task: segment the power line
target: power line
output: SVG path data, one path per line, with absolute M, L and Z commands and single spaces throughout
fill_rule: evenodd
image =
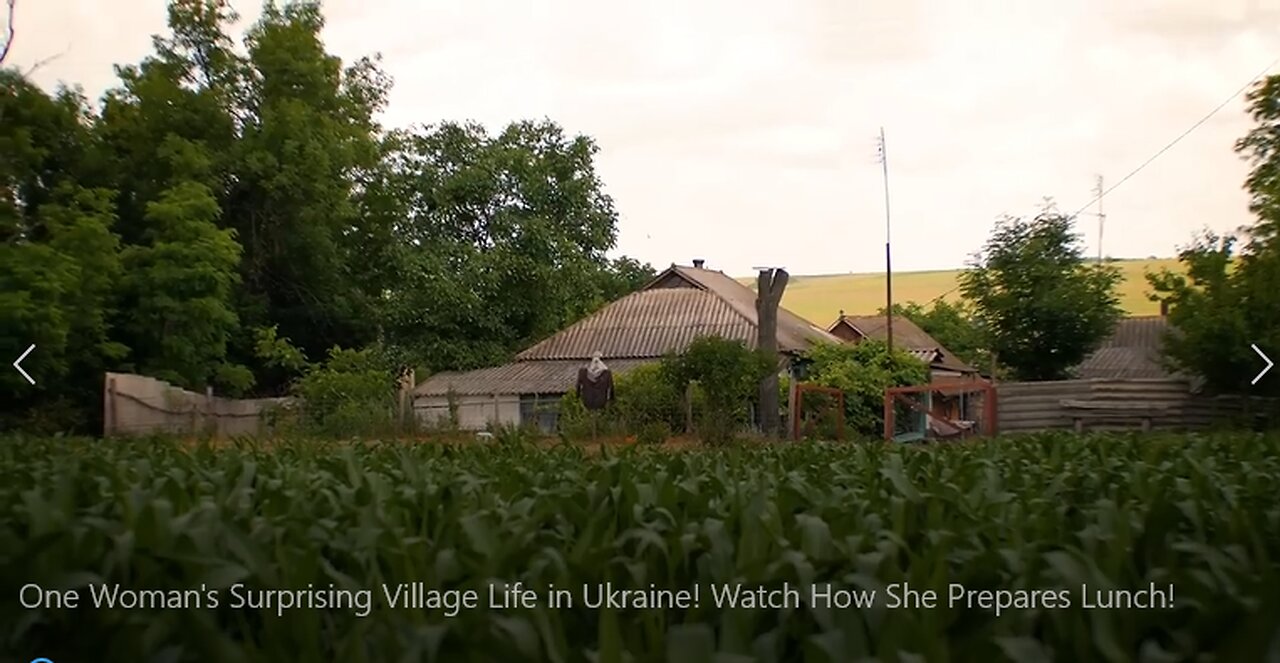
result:
M 1092 199 L 1071 216 L 1078 216 L 1101 198 L 1119 187 L 1205 123 L 1229 104 L 1236 100 L 1278 63 L 1280 63 L 1280 57 L 1278 57 L 1203 117 L 1189 127 L 1170 142 L 1110 187 L 1100 192 Z
M 1280 62 L 1279 56 L 1265 67 L 1209 112 L 1163 147 L 1118 181 L 1105 190 L 1101 190 L 1088 202 L 1071 216 L 1078 216 L 1099 200 L 1123 184 L 1157 159 L 1209 120 L 1229 104 L 1236 100 Z M 930 304 L 936 303 L 961 288 L 957 285 L 930 300 Z

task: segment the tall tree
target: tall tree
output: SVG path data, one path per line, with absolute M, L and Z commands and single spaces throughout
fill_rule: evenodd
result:
M 92 405 L 100 400 L 93 387 L 101 384 L 101 371 L 120 358 L 126 348 L 111 339 L 110 326 L 120 277 L 118 240 L 113 231 L 115 220 L 111 191 L 87 186 L 92 162 L 92 118 L 81 95 L 65 88 L 50 96 L 11 70 L 0 73 L 0 159 L 0 356 L 6 365 L 34 343 L 39 353 L 24 365 L 36 382 L 33 386 L 14 370 L 0 371 L 0 401 L 11 425 L 20 416 L 28 426 L 43 427 L 43 422 L 71 427 L 92 426 Z
M 616 213 L 593 167 L 596 146 L 586 137 L 568 135 L 552 122 L 520 122 L 492 136 L 480 125 L 447 123 L 402 136 L 392 158 L 395 165 L 393 179 L 385 184 L 403 204 L 396 227 L 399 273 L 385 300 L 384 328 L 390 342 L 408 349 L 431 369 L 468 368 L 495 362 L 580 318 L 652 273 L 648 267 L 623 259 L 611 263 L 606 255 L 616 238 Z
M 1115 267 L 1085 261 L 1080 237 L 1073 232 L 1073 219 L 1056 211 L 1050 203 L 1035 217 L 1006 217 L 998 222 L 990 237 L 960 277 L 961 292 L 973 307 L 977 320 L 989 331 L 990 348 L 1017 379 L 1048 380 L 1063 378 L 1108 336 L 1123 313 L 1115 291 L 1121 275 Z
M 1185 274 L 1166 270 L 1147 276 L 1155 291 L 1152 296 L 1169 304 L 1169 321 L 1176 331 L 1165 339 L 1165 353 L 1174 366 L 1203 377 L 1208 387 L 1223 392 L 1280 393 L 1280 382 L 1271 375 L 1255 385 L 1249 384 L 1265 365 L 1250 346 L 1257 345 L 1273 357 L 1280 353 L 1280 76 L 1271 76 L 1259 83 L 1247 96 L 1248 109 L 1256 124 L 1234 147 L 1253 166 L 1245 184 L 1256 220 L 1238 236 L 1202 233 L 1179 255 Z
M 1204 232 L 1179 253 L 1179 260 L 1185 269 L 1184 274 L 1165 269 L 1147 277 L 1154 290 L 1152 298 L 1169 302 L 1168 321 L 1176 331 L 1163 339 L 1162 352 L 1170 367 L 1202 376 L 1211 390 L 1222 392 L 1240 391 L 1255 373 L 1249 371 L 1259 360 L 1250 348 L 1249 303 L 1242 280 L 1231 268 L 1236 257 L 1235 238 Z
M 244 244 L 242 313 L 247 325 L 255 327 L 274 325 L 313 359 L 322 358 L 332 345 L 359 346 L 376 338 L 372 305 L 377 293 L 364 292 L 359 274 L 368 258 L 346 239 L 353 236 L 368 237 L 356 198 L 362 179 L 376 168 L 379 156 L 375 113 L 382 107 L 389 83 L 371 60 L 362 60 L 345 69 L 339 59 L 327 53 L 320 37 L 325 22 L 318 2 L 295 2 L 279 7 L 269 4 L 247 39 L 249 69 L 240 140 L 236 147 L 226 218 Z
M 234 393 L 244 391 L 252 385 L 252 374 L 245 367 L 226 362 L 228 343 L 240 329 L 233 302 L 241 250 L 232 230 L 218 228 L 216 223 L 220 210 L 211 190 L 202 183 L 209 164 L 197 145 L 171 137 L 164 152 L 174 177 L 172 185 L 146 206 L 148 228 L 141 243 L 126 248 L 122 259 L 129 274 L 125 286 L 131 313 L 127 327 L 137 341 L 135 363 L 142 372 L 192 389 L 216 383 Z

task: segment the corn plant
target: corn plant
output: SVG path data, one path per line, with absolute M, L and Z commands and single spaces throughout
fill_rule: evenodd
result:
M 675 452 L 641 445 L 618 452 L 527 445 L 357 444 L 304 440 L 190 448 L 169 440 L 2 439 L 0 450 L 0 660 L 307 661 L 1095 661 L 1268 660 L 1280 646 L 1280 438 L 1249 434 L 1170 436 L 1048 434 L 930 448 L 869 444 L 781 444 Z M 973 591 L 1124 589 L 1174 585 L 1174 605 L 1150 609 L 1024 608 L 996 611 L 945 602 L 952 583 Z M 892 607 L 884 602 L 841 609 L 809 601 L 777 608 L 716 607 L 710 587 L 818 587 L 883 592 L 903 583 L 944 597 L 937 607 Z M 104 584 L 136 589 L 211 590 L 223 597 L 218 606 L 135 609 L 23 607 L 18 600 L 23 585 L 87 592 Z M 373 591 L 371 610 L 233 608 L 229 594 L 249 590 L 320 588 Z M 701 589 L 697 605 L 649 609 L 588 608 L 580 590 L 607 582 L 620 589 Z M 478 592 L 480 607 L 455 611 L 388 607 L 379 588 L 417 582 L 428 589 Z M 545 599 L 530 607 L 488 608 L 487 590 L 521 583 Z M 575 603 L 552 608 L 544 597 L 552 586 L 571 590 Z

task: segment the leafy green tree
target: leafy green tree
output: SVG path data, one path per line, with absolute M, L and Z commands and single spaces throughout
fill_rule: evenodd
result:
M 569 136 L 552 122 L 519 122 L 493 136 L 476 124 L 444 124 L 397 136 L 390 158 L 394 167 L 378 185 L 395 193 L 398 204 L 384 204 L 386 212 L 402 220 L 395 226 L 397 276 L 390 281 L 383 302 L 383 327 L 388 343 L 406 348 L 432 369 L 469 368 L 504 360 L 513 352 L 547 336 L 591 312 L 608 300 L 640 286 L 653 271 L 627 258 L 611 262 L 605 254 L 616 241 L 616 213 L 593 167 L 596 146 L 587 137 Z
M 1238 271 L 1233 269 L 1236 239 L 1205 232 L 1179 254 L 1179 261 L 1185 268 L 1185 274 L 1166 269 L 1147 276 L 1154 292 L 1150 297 L 1170 302 L 1168 321 L 1177 332 L 1165 336 L 1162 349 L 1170 367 L 1202 376 L 1211 390 L 1230 392 L 1240 389 L 1257 371 L 1250 371 L 1259 361 L 1249 346 L 1251 342 L 1249 305 L 1245 283 Z
M 346 240 L 350 236 L 368 237 L 356 198 L 363 178 L 376 168 L 380 155 L 375 115 L 384 105 L 389 83 L 370 58 L 346 66 L 326 51 L 320 36 L 325 22 L 318 2 L 292 2 L 279 7 L 269 4 L 247 38 L 248 57 L 243 99 L 236 112 L 240 131 L 226 207 L 225 225 L 235 228 L 244 245 L 241 315 L 248 326 L 276 325 L 311 358 L 320 358 L 332 346 L 356 347 L 376 340 L 374 307 L 378 293 L 361 289 L 369 282 L 358 276 L 368 258 L 366 248 Z M 239 351 L 251 356 L 248 344 Z
M 118 67 L 119 85 L 106 93 L 97 114 L 74 87 L 47 94 L 12 70 L 0 70 L 0 351 L 16 358 L 32 341 L 39 345 L 35 388 L 14 372 L 0 372 L 0 398 L 7 413 L 37 413 L 56 426 L 91 429 L 99 411 L 103 370 L 138 371 L 197 389 L 211 383 L 225 393 L 284 394 L 334 347 L 378 350 L 379 356 L 430 370 L 468 368 L 496 362 L 652 279 L 653 269 L 625 257 L 609 259 L 616 235 L 616 214 L 593 167 L 595 144 L 548 121 L 515 123 L 492 136 L 479 126 L 446 124 L 410 132 L 385 132 L 376 120 L 391 86 L 374 57 L 344 63 L 323 48 L 324 15 L 315 0 L 270 4 L 242 41 L 230 35 L 237 18 L 228 0 L 170 0 L 167 30 L 140 62 Z M 261 362 L 257 331 L 269 329 L 298 354 Z
M 36 382 L 33 386 L 14 370 L 0 371 L 0 401 L 5 425 L 23 425 L 34 430 L 60 430 L 68 427 L 87 428 L 94 424 L 104 369 L 109 369 L 128 349 L 112 339 L 111 328 L 120 276 L 119 249 L 111 191 L 85 186 L 92 168 L 92 117 L 82 96 L 64 87 L 50 96 L 12 71 L 0 71 L 0 220 L 0 355 L 6 365 L 34 343 L 37 352 L 23 366 Z
M 1271 76 L 1259 83 L 1246 98 L 1256 126 L 1234 146 L 1237 151 L 1253 165 L 1245 184 L 1256 221 L 1242 231 L 1242 236 L 1202 233 L 1179 255 L 1185 274 L 1165 270 L 1147 276 L 1154 290 L 1152 298 L 1169 304 L 1169 321 L 1176 331 L 1165 338 L 1164 351 L 1173 366 L 1204 378 L 1208 387 L 1221 392 L 1280 394 L 1280 381 L 1266 377 L 1256 385 L 1249 384 L 1265 364 L 1250 347 L 1255 344 L 1274 357 L 1280 354 L 1280 179 L 1280 76 Z
M 769 371 L 779 371 L 778 358 L 750 349 L 742 343 L 714 336 L 696 339 L 680 354 L 664 358 L 662 364 L 668 382 L 676 387 L 677 393 L 683 393 L 686 385 L 695 383 L 703 398 L 698 433 L 707 442 L 720 443 L 730 440 L 737 429 L 747 423 L 751 405 L 757 396 L 760 381 Z
M 877 436 L 882 432 L 884 423 L 883 408 L 885 389 L 896 386 L 905 386 L 926 383 L 929 379 L 929 369 L 925 362 L 897 349 L 890 355 L 886 343 L 871 339 L 855 344 L 821 344 L 805 353 L 809 363 L 806 382 L 839 389 L 844 392 L 846 428 L 865 436 Z
M 122 260 L 128 274 L 124 285 L 131 313 L 126 327 L 137 342 L 134 360 L 142 372 L 192 389 L 216 383 L 236 394 L 252 386 L 252 375 L 247 368 L 227 361 L 227 343 L 241 329 L 233 304 L 234 287 L 238 284 L 241 248 L 230 229 L 221 229 L 215 224 L 220 211 L 211 191 L 198 180 L 208 163 L 197 146 L 173 137 L 164 145 L 167 159 L 178 180 L 155 201 L 148 204 L 146 220 L 149 225 L 141 243 L 125 248 Z M 191 179 L 183 179 L 182 173 L 191 173 Z
M 1073 219 L 1056 211 L 1049 203 L 1036 217 L 1006 217 L 998 222 L 987 242 L 960 277 L 961 293 L 972 307 L 978 323 L 989 332 L 990 349 L 1018 380 L 1051 380 L 1064 378 L 1111 333 L 1122 314 L 1115 289 L 1122 275 L 1115 266 L 1086 262 L 1081 240 L 1073 231 Z

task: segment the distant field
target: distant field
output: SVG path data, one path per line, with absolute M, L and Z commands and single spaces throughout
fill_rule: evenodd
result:
M 884 273 L 824 275 L 792 275 L 782 303 L 789 310 L 823 327 L 835 320 L 841 309 L 851 315 L 875 314 L 885 303 Z M 957 278 L 961 270 L 894 273 L 894 301 L 901 303 L 912 301 L 924 303 L 945 294 L 948 300 L 958 299 Z M 1145 278 L 1146 273 L 1164 268 L 1179 269 L 1176 259 L 1122 260 L 1116 263 L 1125 274 L 1121 288 L 1121 302 L 1129 315 L 1152 315 L 1158 313 L 1158 305 L 1145 299 L 1149 288 Z M 744 282 L 754 283 L 754 278 L 744 278 Z

